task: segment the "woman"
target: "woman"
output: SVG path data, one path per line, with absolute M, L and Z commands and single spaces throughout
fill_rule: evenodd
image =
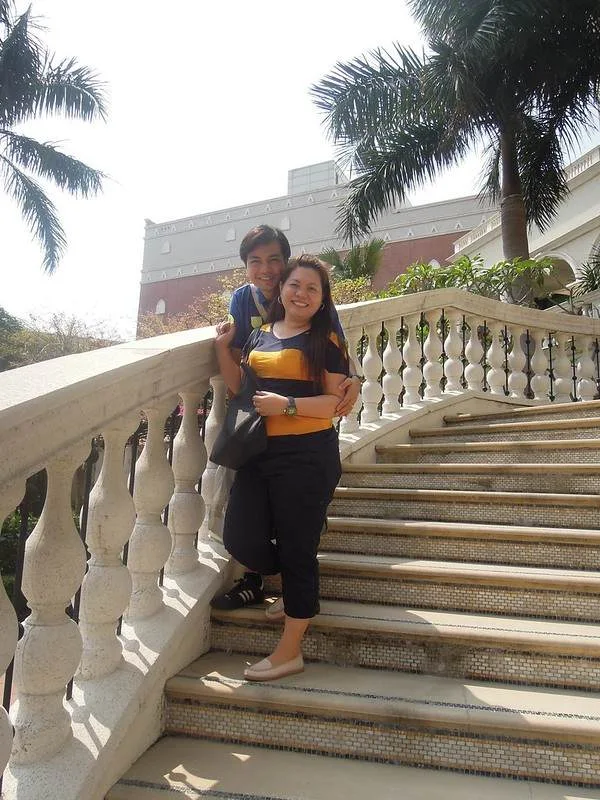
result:
M 237 471 L 232 489 L 224 523 L 224 544 L 233 557 L 250 570 L 265 574 L 281 574 L 285 622 L 281 638 L 272 655 L 244 670 L 249 680 L 270 680 L 303 671 L 301 643 L 311 619 L 319 612 L 317 548 L 328 505 L 341 473 L 337 435 L 331 423 L 339 399 L 338 388 L 348 373 L 348 357 L 332 328 L 331 295 L 328 274 L 322 262 L 314 256 L 304 255 L 290 260 L 282 272 L 279 297 L 270 310 L 269 322 L 252 335 L 247 360 L 258 376 L 263 388 L 254 397 L 254 406 L 266 420 L 268 442 L 267 451 Z M 221 372 L 228 387 L 235 395 L 240 389 L 242 372 L 229 351 L 236 327 L 226 322 L 217 325 L 216 350 Z

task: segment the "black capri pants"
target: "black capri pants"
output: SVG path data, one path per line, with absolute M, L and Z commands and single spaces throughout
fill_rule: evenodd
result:
M 326 517 L 327 507 L 341 475 L 338 438 L 336 431 L 331 429 L 314 433 L 269 437 L 267 450 L 237 471 L 231 491 L 224 522 L 224 544 L 231 555 L 248 569 L 264 575 L 281 574 L 284 608 L 288 616 L 300 619 L 313 618 L 319 611 L 319 576 L 317 553 L 321 533 Z

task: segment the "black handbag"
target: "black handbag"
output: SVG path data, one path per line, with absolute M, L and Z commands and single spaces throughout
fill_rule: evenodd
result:
M 253 405 L 252 398 L 260 388 L 259 380 L 253 370 L 246 362 L 242 361 L 240 365 L 242 370 L 242 383 L 238 394 L 230 398 L 223 425 L 214 443 L 210 457 L 211 462 L 234 470 L 238 469 L 267 449 L 267 436 L 264 418 L 259 415 Z

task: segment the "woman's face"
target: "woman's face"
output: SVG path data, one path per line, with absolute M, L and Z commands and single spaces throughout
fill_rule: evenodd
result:
M 287 280 L 281 287 L 281 300 L 287 319 L 298 322 L 308 323 L 320 308 L 323 301 L 323 291 L 319 272 L 309 267 L 297 266 L 290 274 Z

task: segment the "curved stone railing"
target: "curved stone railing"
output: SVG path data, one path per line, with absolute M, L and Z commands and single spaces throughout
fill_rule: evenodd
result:
M 218 532 L 222 510 L 215 482 L 217 470 L 206 458 L 224 414 L 225 388 L 217 373 L 210 327 L 67 357 L 0 374 L 0 517 L 4 518 L 19 504 L 27 478 L 41 469 L 47 470 L 48 488 L 42 515 L 28 540 L 25 555 L 23 589 L 31 612 L 17 645 L 17 620 L 0 586 L 0 670 L 5 670 L 14 653 L 15 684 L 11 718 L 0 714 L 0 769 L 9 761 L 2 796 L 23 800 L 38 798 L 40 774 L 66 774 L 61 798 L 96 800 L 160 730 L 160 691 L 166 677 L 208 647 L 208 598 L 218 585 L 223 555 L 209 545 L 208 533 Z M 597 395 L 600 321 L 508 305 L 452 289 L 344 306 L 339 312 L 349 343 L 364 377 L 361 398 L 340 425 L 341 434 L 354 434 L 377 420 L 397 418 L 420 402 L 471 391 L 535 402 L 588 400 Z M 73 473 L 87 456 L 92 438 L 102 435 L 104 455 L 100 473 L 90 495 L 86 550 L 74 525 L 70 498 Z M 127 489 L 123 461 L 124 445 L 138 423 L 141 410 L 148 420 L 147 440 L 136 465 L 133 498 Z M 164 440 L 164 421 L 178 402 L 183 402 L 184 414 L 169 465 Z M 214 394 L 204 442 L 198 432 L 197 409 L 210 386 Z M 81 586 L 81 617 L 77 624 L 64 611 Z M 66 700 L 65 687 L 74 678 L 73 699 Z M 155 694 L 144 694 L 143 686 L 153 679 Z M 129 556 L 125 566 L 121 554 L 127 543 Z M 168 528 L 161 513 L 168 504 Z M 123 745 L 130 727 L 129 750 Z

